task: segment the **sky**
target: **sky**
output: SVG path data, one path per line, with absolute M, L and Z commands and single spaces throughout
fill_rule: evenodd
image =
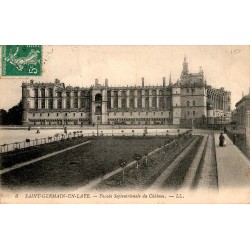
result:
M 242 98 L 242 93 L 248 94 L 250 86 L 250 46 L 43 46 L 43 73 L 42 77 L 25 78 L 6 78 L 0 77 L 0 109 L 8 109 L 17 104 L 21 99 L 21 85 L 23 81 L 29 81 L 31 78 L 38 82 L 53 82 L 57 78 L 66 85 L 88 87 L 94 84 L 96 78 L 99 79 L 99 83 L 104 84 L 105 78 L 109 79 L 109 86 L 123 86 L 140 85 L 142 76 L 145 80 L 145 85 L 161 85 L 163 76 L 168 80 L 171 71 L 172 82 L 176 82 L 181 73 L 184 56 L 186 56 L 189 66 L 189 72 L 194 73 L 199 72 L 199 67 L 202 66 L 207 83 L 215 88 L 219 88 L 223 87 L 227 90 L 232 92 L 232 108 L 234 108 L 236 102 Z

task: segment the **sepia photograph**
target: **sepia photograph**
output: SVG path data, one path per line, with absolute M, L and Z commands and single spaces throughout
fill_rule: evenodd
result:
M 250 88 L 249 5 L 245 0 L 231 1 L 183 1 L 133 1 L 98 0 L 84 1 L 45 1 L 38 3 L 30 0 L 14 1 L 1 2 L 0 71 L 0 220 L 1 250 L 18 249 L 85 249 L 89 250 L 166 249 L 249 249 L 250 163 Z
M 1 69 L 0 88 L 1 96 L 0 107 L 0 149 L 1 201 L 9 203 L 189 203 L 195 201 L 199 203 L 249 202 L 250 164 L 250 46 L 69 46 L 7 45 L 1 47 Z M 228 196 L 227 192 L 237 191 L 237 195 Z

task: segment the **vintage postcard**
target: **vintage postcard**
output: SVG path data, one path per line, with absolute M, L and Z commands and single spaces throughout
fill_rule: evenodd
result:
M 0 53 L 0 203 L 178 203 L 250 203 L 250 46 L 52 46 L 30 45 L 1 45 Z

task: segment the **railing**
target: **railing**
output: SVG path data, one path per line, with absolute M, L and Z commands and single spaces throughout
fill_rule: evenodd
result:
M 126 132 L 128 131 L 120 132 L 122 131 L 118 132 L 117 131 L 113 132 L 106 132 L 100 131 L 98 132 L 99 136 L 160 136 L 175 135 L 182 134 L 179 132 L 175 132 L 171 131 L 167 132 L 151 131 L 146 133 L 146 134 L 143 132 Z M 91 133 L 84 133 L 84 136 L 97 136 L 97 132 L 93 132 Z
M 97 136 L 97 132 L 98 131 L 86 133 L 83 133 L 83 131 L 73 131 L 75 132 L 65 133 L 60 133 L 56 134 L 53 136 L 48 136 L 48 137 L 31 140 L 32 139 L 27 139 L 24 141 L 0 145 L 0 153 L 4 153 L 15 150 L 40 145 L 46 144 L 57 141 L 60 141 L 64 139 L 70 138 L 81 137 L 83 136 L 88 137 Z M 181 132 L 176 130 L 177 131 L 171 131 L 160 132 L 156 130 L 157 131 L 149 131 L 146 133 L 142 131 L 140 132 L 135 132 L 137 131 L 132 132 L 124 131 L 122 133 L 122 130 L 118 132 L 116 131 L 111 132 L 111 131 L 107 132 L 99 130 L 98 134 L 100 134 L 98 136 L 139 136 L 137 137 L 144 136 L 174 136 L 179 135 L 186 132 L 186 131 Z
M 65 139 L 70 138 L 82 137 L 82 131 L 74 131 L 76 132 L 66 133 L 60 133 L 56 134 L 53 136 L 49 136 L 45 138 L 41 138 L 32 140 L 30 139 L 26 139 L 25 141 L 17 142 L 6 144 L 0 145 L 0 153 L 5 153 L 10 151 L 14 151 L 14 150 L 26 148 L 35 146 L 40 145 L 51 143 L 56 141 L 60 141 Z

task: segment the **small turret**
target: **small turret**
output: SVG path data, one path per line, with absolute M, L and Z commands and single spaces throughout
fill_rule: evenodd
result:
M 105 86 L 107 89 L 108 85 L 108 79 L 106 77 L 105 82 Z
M 166 85 L 166 77 L 163 77 L 163 87 L 167 86 Z
M 182 75 L 186 75 L 189 74 L 188 65 L 186 58 L 186 55 L 184 58 L 183 66 Z
M 173 85 L 171 77 L 171 71 L 170 73 L 169 80 L 169 84 L 170 86 Z

